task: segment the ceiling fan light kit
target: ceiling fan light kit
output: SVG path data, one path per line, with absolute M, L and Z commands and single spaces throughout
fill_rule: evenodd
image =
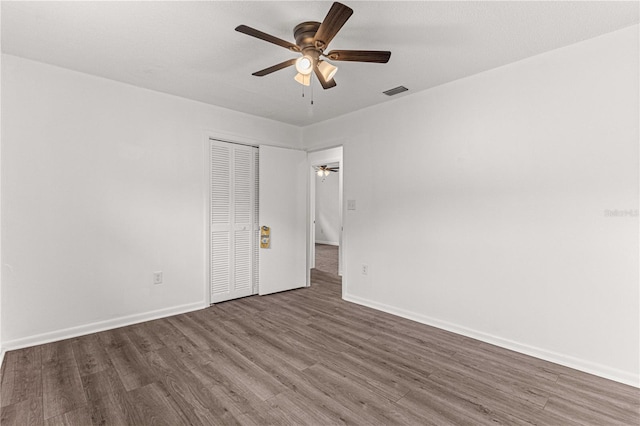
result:
M 297 59 L 295 63 L 296 70 L 301 74 L 306 75 L 310 75 L 313 70 L 313 60 L 311 57 L 304 55 Z
M 294 80 L 301 84 L 305 86 L 310 86 L 311 78 L 311 74 L 306 74 L 298 73 L 294 78 Z
M 334 78 L 338 68 L 325 60 L 319 59 L 323 57 L 334 61 L 345 61 L 387 63 L 391 55 L 390 51 L 340 50 L 335 50 L 325 54 L 324 51 L 331 41 L 353 13 L 352 9 L 342 3 L 334 2 L 322 23 L 313 21 L 302 22 L 294 28 L 294 37 L 297 43 L 294 44 L 245 25 L 240 25 L 234 30 L 277 45 L 302 55 L 296 59 L 289 60 L 253 73 L 253 75 L 261 77 L 284 68 L 294 65 L 298 73 L 294 78 L 299 83 L 306 86 L 310 85 L 311 75 L 314 74 L 324 89 L 329 89 L 336 86 Z
M 338 69 L 336 66 L 334 66 L 326 61 L 319 61 L 318 66 L 318 68 L 320 72 L 323 76 L 326 81 L 332 80 L 336 73 Z

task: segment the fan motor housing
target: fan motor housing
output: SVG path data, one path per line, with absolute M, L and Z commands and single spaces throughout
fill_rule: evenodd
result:
M 320 26 L 320 22 L 311 21 L 307 21 L 299 24 L 294 28 L 294 36 L 297 44 L 301 50 L 311 47 L 315 48 L 314 42 L 314 38 L 317 31 Z

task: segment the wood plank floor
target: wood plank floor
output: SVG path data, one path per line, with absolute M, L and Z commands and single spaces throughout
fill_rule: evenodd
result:
M 313 273 L 312 287 L 263 297 L 256 296 L 223 303 L 204 310 L 35 347 L 7 352 L 1 373 L 1 425 L 141 425 L 156 424 L 331 425 L 335 424 L 480 425 L 488 424 L 603 425 L 638 425 L 640 421 L 640 390 L 340 300 L 340 280 L 333 271 L 322 271 L 323 261 Z

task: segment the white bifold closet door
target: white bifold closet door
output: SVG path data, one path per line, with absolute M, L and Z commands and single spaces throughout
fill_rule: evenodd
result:
M 256 294 L 258 290 L 258 178 L 258 148 L 212 140 L 210 140 L 211 165 L 210 200 L 210 276 L 211 304 L 223 301 Z

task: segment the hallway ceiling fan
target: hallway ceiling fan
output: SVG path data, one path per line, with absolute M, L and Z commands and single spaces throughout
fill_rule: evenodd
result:
M 310 86 L 311 74 L 315 74 L 323 88 L 327 89 L 337 86 L 333 78 L 338 68 L 327 61 L 345 61 L 387 63 L 391 55 L 391 51 L 351 50 L 334 50 L 324 53 L 329 44 L 353 13 L 352 9 L 342 3 L 334 2 L 322 23 L 313 21 L 308 21 L 298 24 L 294 29 L 295 44 L 244 25 L 240 25 L 234 30 L 248 35 L 280 46 L 302 55 L 297 58 L 291 59 L 253 73 L 252 75 L 261 77 L 282 69 L 295 65 L 298 73 L 294 79 L 305 86 Z
M 317 175 L 321 177 L 323 176 L 327 176 L 332 172 L 337 172 L 339 171 L 339 167 L 331 167 L 326 165 L 322 165 L 320 166 L 315 166 L 315 170 Z

